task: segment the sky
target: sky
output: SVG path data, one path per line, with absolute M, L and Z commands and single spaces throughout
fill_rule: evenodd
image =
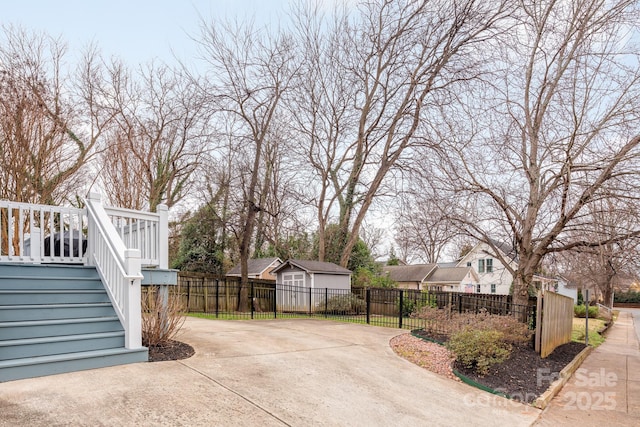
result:
M 258 25 L 277 25 L 282 16 L 286 15 L 288 0 L 4 0 L 0 0 L 0 26 L 13 25 L 29 30 L 42 31 L 52 36 L 59 37 L 68 44 L 70 55 L 79 57 L 81 51 L 91 43 L 96 44 L 107 58 L 114 56 L 121 58 L 130 65 L 142 64 L 157 59 L 170 63 L 176 62 L 176 58 L 186 60 L 194 57 L 197 52 L 196 45 L 191 38 L 198 35 L 201 18 L 209 22 L 212 18 L 253 19 Z

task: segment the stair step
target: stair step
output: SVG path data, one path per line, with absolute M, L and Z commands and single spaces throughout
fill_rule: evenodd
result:
M 119 348 L 124 347 L 124 331 L 113 332 L 60 336 L 0 341 L 0 360 L 4 360 L 70 353 L 97 350 Z
M 102 317 L 71 319 L 43 320 L 29 321 L 4 322 L 0 323 L 0 340 L 8 340 L 37 338 L 94 333 L 111 332 L 123 331 L 122 326 L 117 316 L 111 316 L 109 317 Z
M 139 349 L 126 349 L 122 348 L 90 351 L 16 359 L 0 361 L 0 382 L 4 382 L 19 379 L 30 378 L 96 368 L 148 361 L 148 349 L 143 347 Z
M 95 267 L 84 266 L 66 265 L 38 264 L 40 265 L 30 264 L 4 263 L 0 263 L 0 268 L 4 276 L 39 277 L 49 278 L 70 277 L 93 278 L 98 278 L 99 276 Z
M 8 263 L 0 263 L 0 382 L 131 363 L 148 361 L 148 349 L 144 348 L 130 350 L 124 348 L 125 332 L 95 267 L 60 265 L 35 265 Z
M 67 319 L 91 317 L 111 317 L 116 315 L 111 303 L 106 302 L 100 303 L 53 304 L 47 305 L 22 305 L 0 306 L 0 322 L 17 321 L 46 320 Z
M 105 290 L 65 290 L 56 289 L 52 290 L 0 290 L 0 301 L 2 305 L 24 305 L 47 304 L 78 303 L 91 303 L 110 302 L 109 297 Z
M 66 289 L 70 290 L 77 289 L 96 290 L 105 289 L 99 278 L 69 277 L 62 277 L 50 278 L 42 277 L 12 276 L 2 275 L 0 278 L 0 290 L 34 290 L 41 289 L 45 290 L 58 289 Z

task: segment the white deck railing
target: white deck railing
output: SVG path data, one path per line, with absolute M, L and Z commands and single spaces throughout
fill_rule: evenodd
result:
M 168 207 L 162 204 L 157 207 L 158 213 L 144 212 L 127 209 L 110 207 L 105 207 L 107 214 L 114 225 L 117 232 L 127 248 L 140 250 L 142 266 L 156 266 L 160 268 L 168 268 L 168 248 L 166 243 L 168 242 Z
M 90 193 L 86 200 L 86 209 L 19 203 L 0 200 L 0 262 L 19 263 L 57 263 L 95 265 L 125 331 L 125 348 L 141 348 L 141 318 L 140 289 L 142 277 L 141 268 L 145 266 L 168 268 L 168 210 L 166 205 L 159 205 L 157 214 L 103 206 L 100 195 L 96 193 Z
M 84 253 L 87 243 L 84 234 L 87 224 L 85 210 L 76 208 L 11 202 L 0 199 L 0 262 L 45 263 L 57 263 L 86 264 L 87 259 Z

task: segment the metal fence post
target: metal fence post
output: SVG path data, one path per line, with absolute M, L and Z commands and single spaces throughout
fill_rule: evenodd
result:
M 324 310 L 325 314 L 325 318 L 329 317 L 328 316 L 327 309 L 328 311 L 328 288 L 325 288 L 325 306 Z
M 312 298 L 311 287 L 309 287 L 309 315 L 311 318 L 312 314 Z
M 371 306 L 370 301 L 370 289 L 368 288 L 365 289 L 366 310 L 366 323 L 369 324 L 370 324 L 370 310 Z
M 403 301 L 404 291 L 401 289 L 400 288 L 399 295 L 399 328 L 402 328 L 403 318 L 403 308 L 404 304 Z
M 215 281 L 215 296 L 216 300 L 215 305 L 215 311 L 216 319 L 219 315 L 219 281 L 217 278 Z
M 187 310 L 190 311 L 191 311 L 191 280 L 187 280 Z
M 277 317 L 277 303 L 278 289 L 278 285 L 276 284 L 273 290 L 274 294 L 273 295 L 273 309 L 274 319 L 278 318 Z

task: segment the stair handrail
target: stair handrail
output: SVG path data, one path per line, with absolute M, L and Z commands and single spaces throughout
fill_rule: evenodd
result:
M 134 349 L 142 347 L 141 318 L 141 281 L 144 277 L 141 273 L 141 259 L 140 250 L 126 248 L 115 227 L 109 218 L 101 200 L 101 194 L 92 192 L 85 198 L 88 220 L 88 241 L 87 256 L 89 265 L 95 266 L 104 284 L 116 312 L 125 330 L 125 348 Z

